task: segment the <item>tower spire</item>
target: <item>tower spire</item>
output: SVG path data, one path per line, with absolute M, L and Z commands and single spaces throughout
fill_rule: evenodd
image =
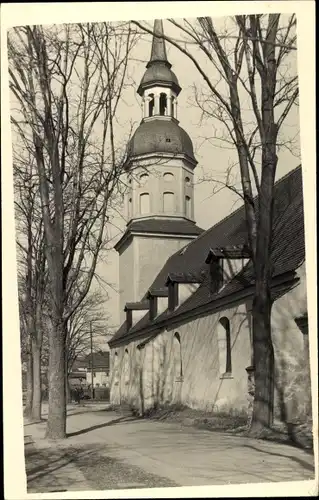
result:
M 153 36 L 151 53 L 151 57 L 147 65 L 148 68 L 152 63 L 159 62 L 165 63 L 171 68 L 171 64 L 168 62 L 167 58 L 165 41 L 163 37 L 164 33 L 163 26 L 163 21 L 160 19 L 154 19 Z
M 157 86 L 162 88 L 165 87 L 170 88 L 174 93 L 176 98 L 182 89 L 179 85 L 177 77 L 171 69 L 171 65 L 167 58 L 166 47 L 164 38 L 163 21 L 160 19 L 154 19 L 153 34 L 151 53 L 149 61 L 146 66 L 146 70 L 143 76 L 137 91 L 140 96 L 143 96 L 145 91 L 150 89 L 151 87 L 155 88 Z

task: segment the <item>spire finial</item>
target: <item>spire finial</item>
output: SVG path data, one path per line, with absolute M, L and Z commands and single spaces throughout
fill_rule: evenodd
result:
M 150 60 L 148 64 L 149 65 L 154 62 L 163 62 L 171 66 L 167 59 L 166 49 L 165 42 L 164 38 L 162 38 L 164 33 L 163 28 L 163 21 L 160 19 L 155 19 L 154 22 L 152 47 Z

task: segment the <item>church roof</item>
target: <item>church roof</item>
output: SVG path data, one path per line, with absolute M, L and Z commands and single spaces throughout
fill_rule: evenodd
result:
M 125 322 L 111 340 L 110 345 L 140 338 L 141 334 L 148 334 L 156 328 L 161 329 L 166 323 L 180 320 L 190 314 L 194 316 L 208 309 L 212 311 L 220 307 L 224 308 L 235 299 L 251 296 L 253 291 L 254 279 L 253 267 L 251 261 L 227 284 L 217 293 L 211 293 L 209 285 L 209 265 L 205 261 L 211 248 L 247 245 L 247 236 L 244 207 L 242 206 L 174 254 L 169 258 L 155 279 L 150 288 L 159 289 L 164 287 L 169 274 L 188 273 L 206 276 L 195 292 L 173 312 L 166 311 L 150 322 L 148 313 L 127 332 Z M 273 241 L 271 257 L 273 268 L 273 299 L 283 292 L 292 284 L 294 271 L 298 268 L 305 258 L 302 178 L 301 165 L 276 182 L 274 194 Z
M 154 20 L 152 47 L 150 59 L 146 67 L 147 68 L 141 81 L 138 92 L 142 96 L 144 89 L 155 84 L 172 87 L 178 96 L 181 89 L 179 85 L 178 80 L 175 74 L 171 69 L 171 65 L 167 59 L 165 41 L 163 37 L 164 34 L 163 29 L 163 24 L 162 20 L 156 19 Z
M 204 230 L 200 228 L 193 222 L 189 220 L 176 218 L 167 219 L 153 218 L 147 219 L 141 219 L 135 220 L 129 223 L 125 232 L 122 237 L 115 246 L 116 251 L 120 247 L 122 242 L 132 233 L 171 234 L 175 236 L 191 236 L 195 237 L 202 233 Z
M 128 148 L 128 156 L 131 157 L 147 154 L 158 153 L 166 153 L 176 155 L 182 154 L 187 156 L 193 163 L 197 164 L 194 154 L 192 141 L 186 131 L 178 125 L 177 120 L 165 120 L 158 118 L 159 119 L 150 120 L 143 122 L 139 125 L 130 141 Z

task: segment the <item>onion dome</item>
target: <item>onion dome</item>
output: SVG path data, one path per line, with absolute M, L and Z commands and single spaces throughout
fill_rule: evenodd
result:
M 179 126 L 176 120 L 170 120 L 170 121 L 158 119 L 151 120 L 153 121 L 142 122 L 134 134 L 129 144 L 129 149 L 128 154 L 130 158 L 145 154 L 158 153 L 183 154 L 189 158 L 193 163 L 197 164 L 194 155 L 192 142 L 186 131 Z

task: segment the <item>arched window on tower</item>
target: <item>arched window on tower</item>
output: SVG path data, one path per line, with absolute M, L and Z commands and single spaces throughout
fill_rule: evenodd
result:
M 189 196 L 185 196 L 185 214 L 187 218 L 191 218 L 191 198 Z
M 141 193 L 140 196 L 140 213 L 142 214 L 146 214 L 150 213 L 150 200 L 149 193 Z
M 227 317 L 222 317 L 219 322 L 218 329 L 219 329 L 218 334 L 219 352 L 220 376 L 226 375 L 230 375 L 232 371 L 231 348 L 231 343 L 230 322 Z
M 183 376 L 182 358 L 181 351 L 181 341 L 180 336 L 178 332 L 177 331 L 174 335 L 173 342 L 174 361 L 174 365 L 175 379 L 177 380 L 181 380 Z
M 168 172 L 166 172 L 165 174 L 164 172 L 163 178 L 165 182 L 173 182 L 174 180 L 174 175 L 172 173 Z
M 160 96 L 160 115 L 162 116 L 167 115 L 167 95 L 165 93 L 161 93 Z
M 166 213 L 171 213 L 175 211 L 175 204 L 174 193 L 172 192 L 164 192 L 163 197 L 163 211 Z
M 154 114 L 154 107 L 155 103 L 154 98 L 154 94 L 150 94 L 149 97 L 149 117 L 153 116 Z
M 140 175 L 139 180 L 139 184 L 142 186 L 146 184 L 148 180 L 148 176 L 149 177 L 147 173 L 144 173 Z
M 175 117 L 175 100 L 174 96 L 172 96 L 171 101 L 171 111 L 172 117 Z
M 185 178 L 185 182 L 186 186 L 190 186 L 191 185 L 191 181 L 189 177 L 187 175 Z

